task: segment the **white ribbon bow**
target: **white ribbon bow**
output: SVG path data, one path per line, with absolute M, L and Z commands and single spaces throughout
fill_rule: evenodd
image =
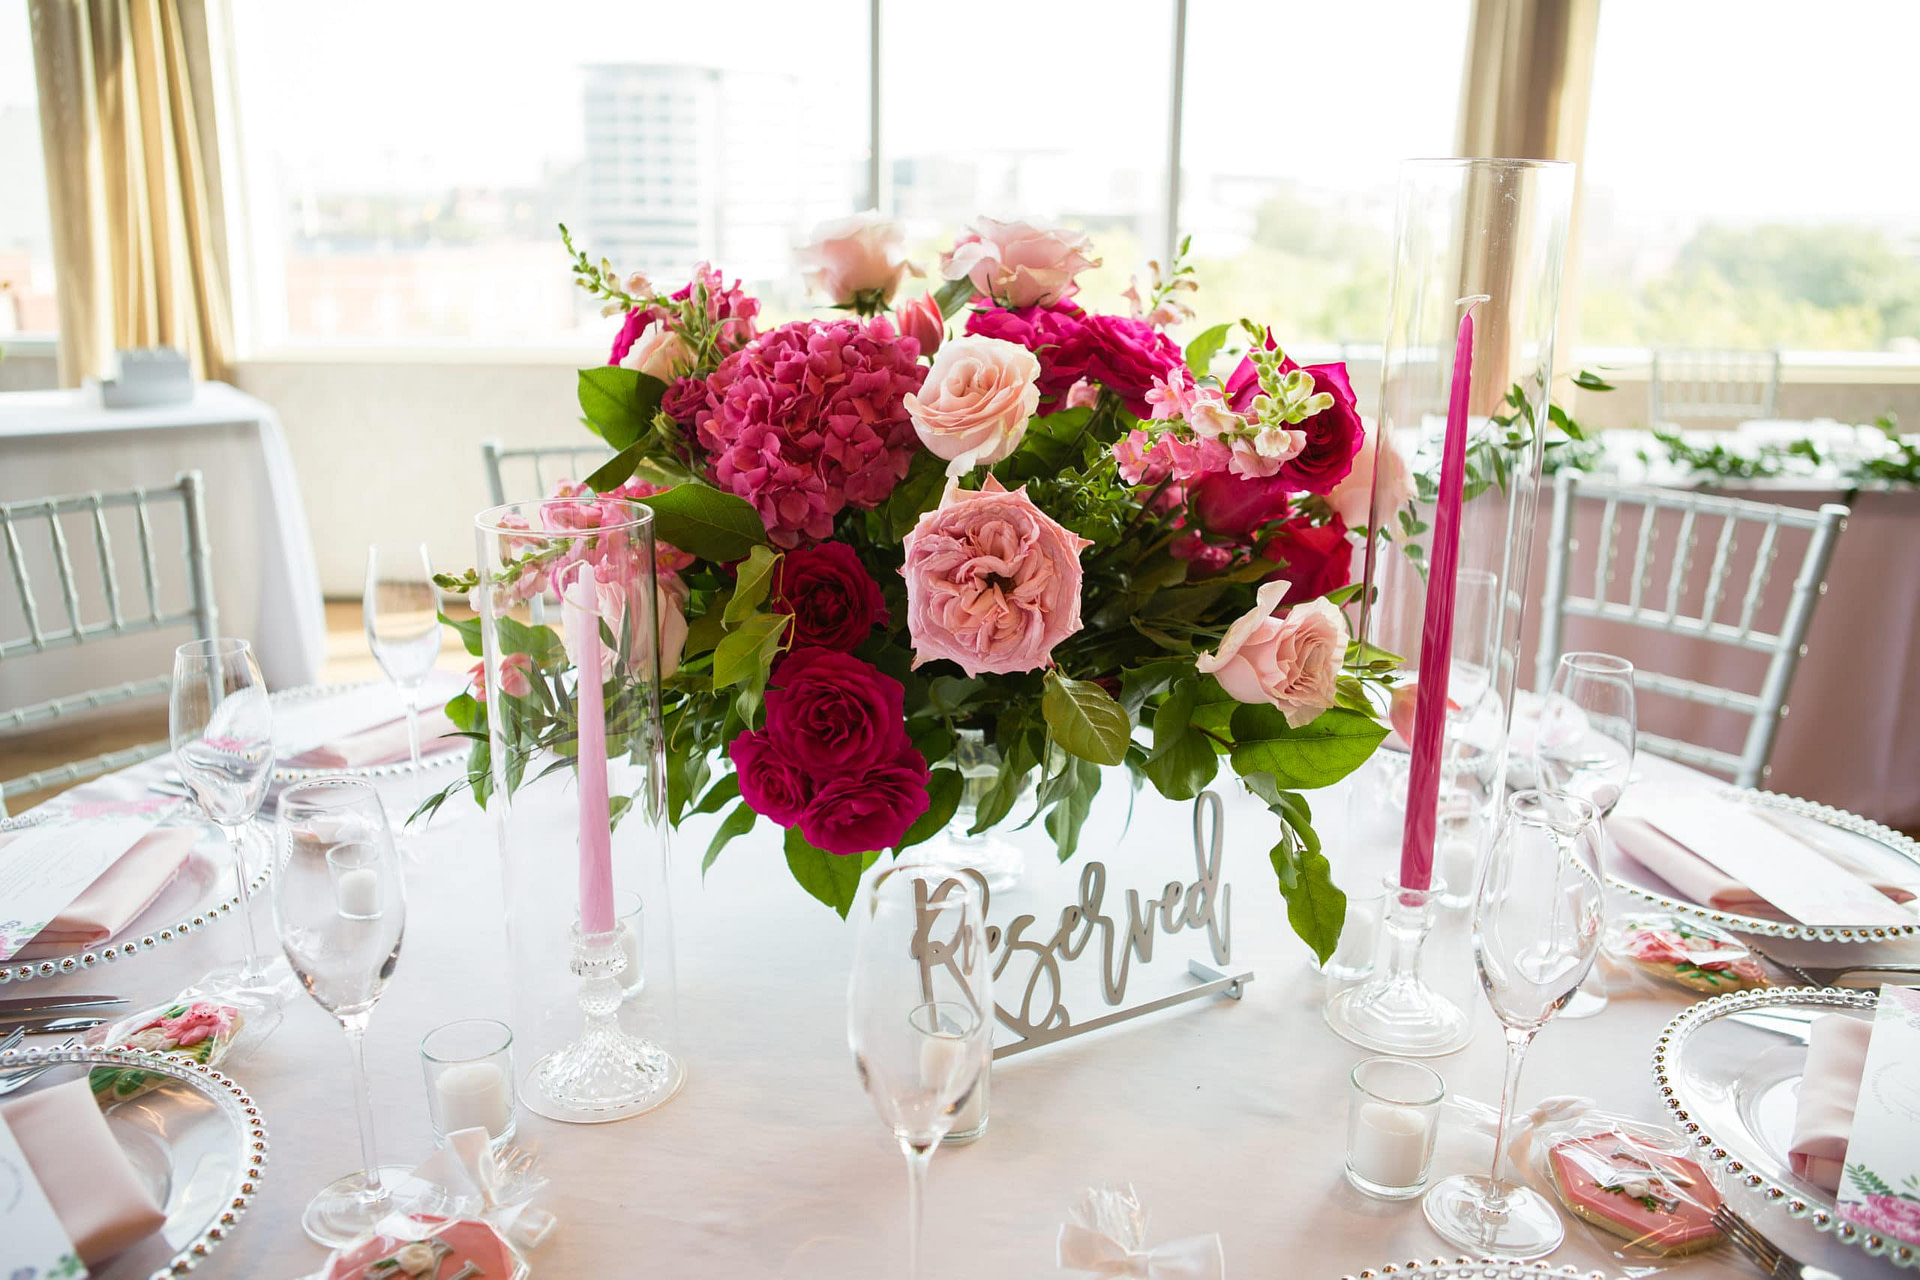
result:
M 1224 1280 L 1224 1256 L 1219 1234 L 1187 1237 L 1144 1252 L 1130 1249 L 1110 1236 L 1076 1224 L 1062 1224 L 1058 1244 L 1058 1266 L 1064 1270 L 1083 1272 L 1105 1277 L 1136 1277 L 1145 1280 Z
M 414 1169 L 414 1176 L 441 1188 L 450 1203 L 447 1207 L 457 1213 L 477 1213 L 512 1243 L 525 1250 L 537 1247 L 558 1223 L 554 1215 L 532 1205 L 531 1198 L 545 1186 L 545 1178 L 524 1169 L 500 1170 L 485 1129 L 477 1127 L 453 1132 L 446 1137 L 446 1145 Z
M 1594 1109 L 1597 1105 L 1594 1099 L 1579 1095 L 1553 1095 L 1543 1099 L 1533 1108 L 1525 1112 L 1516 1113 L 1509 1128 L 1506 1157 L 1524 1178 L 1533 1137 L 1541 1126 L 1570 1119 Z M 1449 1103 L 1465 1116 L 1472 1128 L 1491 1137 L 1497 1135 L 1499 1119 L 1498 1109 L 1465 1096 L 1455 1096 Z

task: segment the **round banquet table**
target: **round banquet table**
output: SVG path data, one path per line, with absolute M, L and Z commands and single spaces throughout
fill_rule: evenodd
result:
M 928 1277 L 1054 1276 L 1057 1228 L 1088 1186 L 1131 1182 L 1149 1212 L 1151 1243 L 1218 1231 L 1232 1280 L 1319 1280 L 1390 1262 L 1456 1255 L 1426 1227 L 1418 1203 L 1368 1200 L 1343 1180 L 1349 1069 L 1366 1054 L 1329 1032 L 1320 1015 L 1325 984 L 1287 928 L 1267 856 L 1276 823 L 1223 775 L 1234 967 L 1256 972 L 1243 1000 L 1204 999 L 1002 1062 L 993 1073 L 990 1130 L 973 1146 L 940 1150 L 932 1164 L 925 1233 Z M 698 863 L 715 819 L 695 817 L 674 837 L 681 1027 L 692 1075 L 680 1096 L 654 1114 L 603 1126 L 567 1126 L 521 1112 L 517 1141 L 538 1153 L 550 1184 L 540 1201 L 561 1223 L 531 1259 L 537 1274 L 728 1278 L 897 1276 L 904 1256 L 904 1161 L 859 1088 L 846 1044 L 844 998 L 854 930 L 793 885 L 768 825 L 730 845 L 702 883 Z M 491 826 L 464 798 L 423 835 L 408 874 L 409 922 L 397 972 L 373 1018 L 366 1048 L 383 1163 L 416 1164 L 432 1144 L 417 1046 L 425 1030 L 455 1017 L 505 1014 L 499 888 Z M 261 1105 L 272 1147 L 256 1205 L 199 1274 L 234 1278 L 304 1276 L 325 1257 L 299 1230 L 307 1197 L 359 1161 L 343 1036 L 329 1015 L 300 996 L 265 1043 L 227 1069 Z M 1661 1123 L 1648 1062 L 1659 1031 L 1691 998 L 1664 988 L 1616 999 L 1599 1018 L 1552 1023 L 1536 1040 L 1520 1090 L 1523 1108 L 1550 1094 L 1586 1094 L 1607 1109 Z M 1129 793 L 1117 775 L 1103 793 L 1081 848 L 1109 865 L 1108 911 L 1124 912 L 1124 889 L 1156 897 L 1168 881 L 1193 879 L 1189 807 Z M 146 1004 L 163 1000 L 242 946 L 241 930 L 227 921 L 194 937 L 76 977 L 11 987 L 10 994 L 111 990 Z M 1497 1102 L 1502 1039 L 1456 944 L 1447 967 L 1476 1022 L 1469 1048 L 1434 1062 L 1452 1093 Z M 994 901 L 993 921 L 1032 910 L 1044 932 L 1077 890 L 1080 861 L 1058 868 L 1038 824 L 1014 837 L 1030 850 L 1027 882 Z M 1784 1245 L 1851 1278 L 1900 1274 L 1769 1210 L 1755 1221 Z M 1352 854 L 1369 802 L 1352 781 L 1312 797 L 1335 866 Z M 1206 953 L 1200 933 L 1158 938 L 1155 964 L 1135 967 L 1136 999 L 1179 986 L 1186 956 Z M 1492 1143 L 1450 1115 L 1444 1120 L 1433 1175 L 1485 1170 Z M 1553 1264 L 1603 1268 L 1611 1260 L 1589 1229 L 1573 1222 Z M 88 796 L 140 795 L 167 765 L 157 760 L 85 787 Z M 1677 1265 L 1701 1278 L 1753 1274 L 1728 1248 Z M 566 847 L 570 788 L 532 787 Z M 1645 775 L 1687 775 L 1679 765 L 1643 760 Z M 256 902 L 263 944 L 273 939 L 269 905 Z M 1073 1007 L 1081 1020 L 1106 1010 L 1083 997 Z M 1464 912 L 1441 926 L 1459 943 Z

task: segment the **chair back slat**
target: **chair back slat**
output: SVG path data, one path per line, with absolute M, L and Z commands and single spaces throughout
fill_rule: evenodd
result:
M 1764 527 L 1743 603 L 1738 629 L 1742 636 L 1749 634 L 1763 594 L 1770 576 L 1780 527 L 1777 520 L 1771 520 Z
M 1735 534 L 1738 524 L 1737 519 L 1726 515 L 1722 520 L 1722 526 L 1703 599 L 1701 614 L 1702 619 L 1710 625 L 1714 622 L 1725 593 L 1726 572 L 1736 545 Z
M 136 507 L 136 518 L 143 580 L 147 603 L 147 621 L 151 627 L 159 624 L 161 616 L 157 561 L 154 548 L 152 528 L 147 505 L 141 504 Z
M 1781 353 L 1775 350 L 1662 349 L 1652 353 L 1649 380 L 1649 413 L 1654 426 L 1676 426 L 1688 421 L 1714 420 L 1725 423 L 1771 418 L 1776 412 L 1782 365 Z
M 1600 535 L 1601 541 L 1595 567 L 1592 594 L 1595 599 L 1602 599 L 1606 597 L 1612 574 L 1612 563 L 1619 533 L 1618 502 L 1610 498 L 1604 506 L 1600 523 Z
M 4 537 L 28 633 L 23 648 L 37 649 L 44 643 L 44 633 L 40 623 L 38 609 L 24 553 L 12 515 L 6 506 L 0 504 L 0 529 L 4 529 Z M 8 646 L 0 641 L 0 656 L 8 652 Z
M 564 477 L 555 474 L 555 481 L 562 478 L 580 482 L 615 455 L 613 449 L 603 446 L 544 446 L 508 448 L 494 440 L 482 443 L 483 464 L 493 505 L 500 505 L 510 501 L 529 500 L 551 496 L 548 463 L 554 461 L 564 462 L 567 473 Z M 530 493 L 508 488 L 507 470 L 510 465 L 528 463 L 533 477 L 533 489 Z
M 1667 584 L 1665 620 L 1669 625 L 1677 619 L 1682 586 L 1691 568 L 1695 539 L 1696 509 L 1688 507 L 1683 515 Z
M 102 579 L 108 605 L 111 627 L 115 633 L 121 632 L 125 625 L 122 609 L 117 571 L 113 556 L 111 535 L 106 522 L 104 505 L 95 493 L 94 498 L 92 523 Z
M 1654 547 L 1654 522 L 1659 509 L 1649 504 L 1643 511 L 1639 528 L 1630 590 L 1629 609 L 1637 615 L 1641 610 L 1644 593 L 1652 574 L 1652 555 Z

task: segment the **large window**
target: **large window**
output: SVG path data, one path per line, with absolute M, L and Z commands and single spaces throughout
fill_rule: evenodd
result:
M 1864 0 L 1813 9 L 1795 0 L 1704 0 L 1682 3 L 1603 3 L 1588 140 L 1580 256 L 1580 342 L 1587 346 L 1718 346 L 1920 354 L 1920 167 L 1913 163 L 1912 57 L 1920 42 L 1920 7 L 1909 0 Z
M 8 4 L 0 15 L 0 341 L 11 335 L 52 335 L 58 328 L 47 200 L 27 6 Z

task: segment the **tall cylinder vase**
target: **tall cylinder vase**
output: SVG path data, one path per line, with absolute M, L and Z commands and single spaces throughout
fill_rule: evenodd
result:
M 656 570 L 651 511 L 633 502 L 589 496 L 495 507 L 477 517 L 479 581 L 474 594 L 484 652 L 486 696 L 474 714 L 485 721 L 488 760 L 470 766 L 469 776 L 492 820 L 499 848 L 509 965 L 510 1013 L 523 1075 L 518 1086 L 525 1107 L 550 1118 L 586 1124 L 616 1120 L 654 1109 L 672 1098 L 686 1079 L 677 1022 L 671 874 L 664 796 L 659 627 L 661 592 L 673 584 Z
M 1399 876 L 1389 887 L 1389 922 L 1372 978 L 1332 996 L 1326 1019 L 1345 1038 L 1372 1049 L 1406 1055 L 1438 1055 L 1460 1048 L 1468 1037 L 1468 1014 L 1421 973 L 1423 942 L 1436 910 L 1470 898 L 1503 794 L 1507 735 L 1528 599 L 1527 579 L 1553 383 L 1555 331 L 1574 176 L 1571 164 L 1530 160 L 1447 159 L 1404 162 L 1398 186 L 1395 253 L 1378 425 L 1363 445 L 1373 474 L 1373 499 L 1358 634 L 1397 657 L 1406 701 L 1396 719 L 1411 757 Z

